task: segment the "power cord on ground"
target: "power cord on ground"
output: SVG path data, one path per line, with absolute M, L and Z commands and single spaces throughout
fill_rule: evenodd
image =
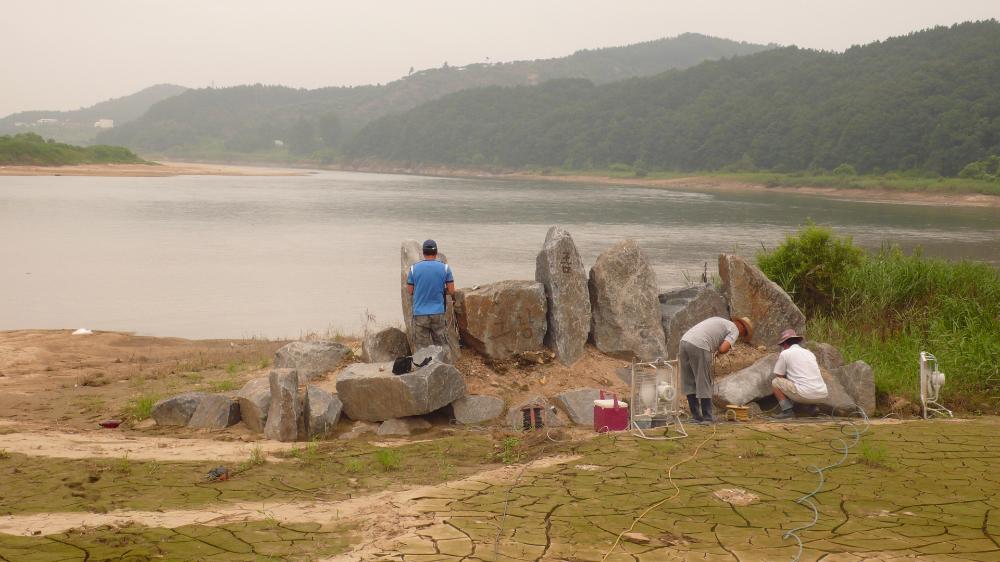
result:
M 672 478 L 672 472 L 677 467 L 696 458 L 701 448 L 716 436 L 717 430 L 717 425 L 713 424 L 712 429 L 712 433 L 703 441 L 697 445 L 690 456 L 670 466 L 667 473 L 668 482 L 674 487 L 674 494 L 659 501 L 651 505 L 638 516 L 627 529 L 621 532 L 617 537 L 611 548 L 607 552 L 602 559 L 603 562 L 611 555 L 620 543 L 622 538 L 626 533 L 631 532 L 638 523 L 649 513 L 665 503 L 674 499 L 680 494 L 680 490 Z
M 858 444 L 862 435 L 868 431 L 870 427 L 869 418 L 861 407 L 857 407 L 855 414 L 858 414 L 863 422 L 863 428 L 861 428 L 851 419 L 844 421 L 840 426 L 841 434 L 849 438 L 850 443 L 839 437 L 831 440 L 829 444 L 833 450 L 842 453 L 840 460 L 835 463 L 823 467 L 809 466 L 807 470 L 818 475 L 819 483 L 813 491 L 797 499 L 795 503 L 806 506 L 813 511 L 813 517 L 810 523 L 792 529 L 784 533 L 783 539 L 793 538 L 797 541 L 798 550 L 791 562 L 798 562 L 803 554 L 803 543 L 799 533 L 816 525 L 819 517 L 818 509 L 813 499 L 822 489 L 825 483 L 825 471 L 835 468 L 844 464 L 849 454 L 850 449 Z

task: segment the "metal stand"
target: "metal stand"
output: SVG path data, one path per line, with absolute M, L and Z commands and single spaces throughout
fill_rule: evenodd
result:
M 680 418 L 681 412 L 679 405 L 680 386 L 679 371 L 676 367 L 677 360 L 668 361 L 659 358 L 651 362 L 631 362 L 631 375 L 630 428 L 632 433 L 638 437 L 651 440 L 670 440 L 688 437 Z M 647 431 L 664 428 L 663 437 L 648 437 Z M 675 426 L 676 435 L 668 436 L 671 426 Z
M 920 395 L 922 406 L 922 414 L 924 419 L 928 419 L 931 414 L 946 417 L 953 417 L 953 412 L 937 402 L 941 388 L 945 382 L 945 375 L 938 370 L 938 362 L 935 356 L 930 353 L 921 351 L 920 356 Z

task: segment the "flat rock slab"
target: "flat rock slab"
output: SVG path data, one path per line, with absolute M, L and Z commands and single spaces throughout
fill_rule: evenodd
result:
M 360 421 L 356 421 L 352 426 L 350 430 L 339 435 L 338 440 L 346 440 L 355 439 L 367 434 L 375 434 L 380 426 L 380 424 L 376 423 Z
M 504 410 L 504 400 L 496 396 L 484 395 L 468 395 L 458 399 L 451 404 L 454 417 L 457 423 L 465 425 L 470 425 L 488 422 L 500 417 Z
M 334 371 L 346 360 L 352 356 L 351 348 L 339 343 L 326 341 L 318 342 L 297 341 L 287 344 L 275 352 L 274 367 L 279 368 L 293 369 L 297 372 L 300 381 L 305 382 L 329 372 Z
M 647 361 L 666 356 L 664 335 L 661 320 L 656 278 L 648 259 L 634 240 L 624 240 L 608 249 L 599 256 L 591 270 L 588 284 L 592 313 L 592 336 L 595 346 L 604 353 L 615 357 Z
M 547 327 L 545 290 L 543 284 L 532 281 L 502 281 L 472 288 L 464 288 L 456 292 L 455 299 L 459 330 L 465 342 L 481 354 L 491 359 L 509 359 L 520 353 L 540 350 L 543 345 Z
M 343 406 L 339 397 L 313 385 L 308 385 L 306 393 L 308 420 L 307 429 L 309 438 L 323 438 L 330 434 L 335 428 L 340 419 Z
M 686 331 L 701 321 L 711 317 L 728 317 L 728 307 L 721 293 L 711 285 L 698 285 L 661 293 L 658 297 L 661 314 L 661 323 L 664 330 L 667 357 L 672 359 L 677 357 L 681 338 Z
M 554 400 L 559 407 L 566 413 L 574 424 L 584 426 L 593 427 L 594 421 L 594 400 L 600 399 L 600 390 L 591 388 L 577 388 L 560 393 L 555 396 Z
M 418 417 L 411 417 L 407 418 L 390 419 L 385 421 L 381 424 L 376 432 L 378 436 L 408 436 L 423 431 L 429 430 L 432 426 L 428 421 Z
M 761 358 L 751 366 L 714 381 L 714 401 L 717 406 L 723 407 L 729 404 L 746 405 L 753 401 L 773 395 L 773 388 L 770 382 L 774 379 L 773 369 L 778 357 L 777 352 Z M 828 390 L 828 397 L 818 404 L 836 413 L 847 414 L 855 410 L 855 403 L 834 375 L 821 368 L 821 373 Z
M 804 333 L 805 317 L 785 291 L 775 283 L 767 278 L 758 268 L 748 263 L 741 257 L 730 254 L 721 254 L 718 263 L 719 274 L 723 284 L 722 292 L 728 303 L 731 317 L 748 317 L 754 324 L 754 333 L 750 343 L 769 346 L 776 345 L 780 335 L 786 329 L 793 329 L 800 334 Z
M 239 402 L 230 396 L 215 394 L 209 394 L 202 399 L 188 422 L 188 427 L 202 429 L 224 429 L 237 423 L 241 420 Z
M 576 246 L 568 231 L 554 225 L 548 230 L 543 246 L 536 259 L 535 280 L 543 285 L 547 301 L 547 330 L 544 343 L 553 350 L 561 364 L 570 365 L 581 358 L 591 329 L 591 306 L 587 275 Z
M 239 403 L 240 413 L 243 422 L 251 431 L 262 433 L 265 427 L 271 399 L 269 377 L 260 377 L 249 381 L 238 391 L 236 396 Z
M 186 426 L 195 412 L 201 401 L 210 394 L 198 392 L 188 392 L 158 401 L 152 408 L 151 416 L 159 426 Z
M 395 327 L 390 327 L 372 334 L 366 334 L 362 341 L 362 353 L 361 360 L 366 363 L 374 363 L 392 361 L 400 357 L 410 355 L 410 345 L 405 332 Z
M 337 375 L 336 391 L 344 405 L 344 413 L 352 420 L 378 421 L 426 414 L 443 407 L 465 395 L 465 381 L 460 372 L 453 365 L 432 360 L 428 365 L 405 375 L 392 375 L 391 364 L 353 364 Z

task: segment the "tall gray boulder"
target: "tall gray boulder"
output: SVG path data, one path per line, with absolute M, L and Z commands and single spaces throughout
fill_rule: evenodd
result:
M 274 367 L 281 369 L 294 369 L 301 381 L 305 382 L 339 368 L 343 362 L 351 357 L 352 353 L 350 348 L 340 343 L 329 341 L 296 341 L 285 345 L 275 352 Z
M 665 341 L 662 325 L 655 274 L 646 257 L 634 240 L 624 240 L 608 249 L 599 256 L 590 272 L 589 285 L 592 313 L 592 336 L 596 347 L 606 354 L 627 359 L 651 360 L 666 356 Z
M 542 348 L 546 331 L 546 300 L 543 284 L 531 281 L 502 281 L 457 291 L 455 296 L 457 316 L 460 333 L 467 344 L 485 356 L 494 359 L 507 359 L 526 351 L 536 351 Z
M 544 343 L 552 349 L 561 363 L 570 365 L 581 358 L 591 329 L 591 305 L 586 271 L 574 242 L 568 231 L 554 225 L 548 230 L 543 246 L 536 259 L 535 279 L 544 286 L 547 303 L 547 330 Z
M 374 333 L 366 333 L 362 341 L 362 352 L 361 361 L 368 363 L 374 363 L 392 361 L 397 358 L 410 355 L 410 346 L 406 333 L 396 327 L 389 327 Z
M 410 373 L 398 376 L 391 373 L 391 363 L 379 364 L 358 363 L 351 365 L 338 374 L 336 386 L 338 396 L 343 404 L 343 412 L 351 419 L 371 422 L 426 414 L 443 407 L 465 395 L 466 388 L 463 376 L 453 365 L 433 360 L 429 364 Z
M 299 380 L 296 371 L 292 369 L 273 369 L 269 374 L 271 401 L 264 432 L 265 438 L 286 442 L 299 440 L 300 435 L 300 427 L 304 412 L 304 403 L 298 389 Z
M 813 352 L 820 367 L 831 372 L 845 364 L 841 353 L 835 346 L 825 343 L 811 341 L 807 341 L 802 342 L 801 346 Z
M 404 240 L 401 245 L 401 297 L 403 318 L 406 326 L 406 332 L 411 349 L 415 348 L 412 335 L 413 334 L 412 297 L 409 293 L 407 286 L 407 280 L 410 267 L 423 259 L 422 244 L 415 240 Z M 446 309 L 445 315 L 449 325 L 448 334 L 448 343 L 449 359 L 453 364 L 460 356 L 460 351 L 458 327 L 456 323 L 452 299 L 445 297 Z M 448 264 L 446 254 L 439 252 L 437 260 Z
M 659 295 L 659 299 L 662 325 L 665 335 L 667 357 L 672 359 L 677 357 L 681 337 L 689 329 L 701 321 L 711 317 L 728 317 L 728 309 L 722 294 L 711 285 L 706 284 L 668 291 Z
M 260 377 L 249 381 L 238 391 L 236 396 L 238 401 L 241 417 L 245 425 L 252 431 L 262 433 L 265 427 L 271 400 L 270 382 L 269 377 Z
M 741 257 L 731 254 L 722 254 L 719 258 L 719 272 L 723 285 L 722 292 L 728 303 L 731 317 L 748 317 L 754 324 L 754 332 L 751 343 L 770 346 L 775 345 L 782 331 L 790 328 L 802 335 L 805 325 L 805 317 L 786 292 L 768 278 L 756 267 L 748 263 Z

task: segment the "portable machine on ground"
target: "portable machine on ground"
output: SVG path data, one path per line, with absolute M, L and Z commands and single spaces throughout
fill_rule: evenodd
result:
M 631 405 L 630 426 L 634 435 L 647 439 L 665 440 L 684 438 L 688 435 L 680 419 L 682 412 L 679 401 L 680 389 L 679 372 L 676 359 L 669 361 L 659 358 L 651 362 L 632 362 L 631 367 Z M 646 433 L 655 428 L 665 428 L 661 437 L 650 437 Z M 675 432 L 671 436 L 671 428 Z

